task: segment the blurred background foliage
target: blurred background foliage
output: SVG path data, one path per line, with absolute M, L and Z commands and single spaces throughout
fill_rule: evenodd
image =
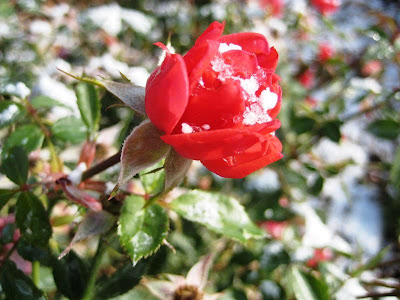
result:
M 94 296 L 98 299 L 154 299 L 144 286 L 167 273 L 184 276 L 203 256 L 213 252 L 214 258 L 205 292 L 209 294 L 223 292 L 219 299 L 353 299 L 357 297 L 395 299 L 400 296 L 399 251 L 400 217 L 400 5 L 398 1 L 358 0 L 343 0 L 337 11 L 322 15 L 311 2 L 303 0 L 271 1 L 192 0 L 80 1 L 0 0 L 0 125 L 1 159 L 0 189 L 0 299 L 20 299 L 25 292 L 32 299 L 82 299 L 90 280 L 95 281 Z M 125 138 L 142 120 L 107 91 L 77 82 L 60 71 L 123 82 L 125 77 L 137 85 L 144 86 L 149 75 L 159 62 L 161 51 L 152 44 L 159 41 L 169 43 L 176 53 L 184 54 L 203 30 L 214 20 L 226 21 L 225 34 L 243 31 L 252 31 L 264 34 L 280 55 L 277 73 L 283 90 L 283 106 L 279 117 L 283 126 L 277 133 L 284 147 L 282 160 L 241 180 L 223 179 L 211 173 L 195 162 L 181 188 L 217 192 L 237 198 L 255 223 L 268 234 L 268 238 L 240 244 L 197 224 L 181 218 L 173 211 L 169 211 L 170 228 L 166 243 L 155 254 L 133 266 L 114 234 L 103 238 L 106 254 L 97 266 L 98 276 L 92 263 L 99 237 L 91 237 L 74 245 L 73 250 L 60 261 L 56 258 L 71 242 L 94 199 L 99 199 L 106 211 L 117 217 L 121 206 L 120 198 L 106 201 L 109 187 L 116 183 L 119 168 L 112 167 L 78 189 L 78 200 L 57 180 L 76 169 L 79 162 L 97 163 L 117 152 Z M 137 177 L 127 187 L 126 194 L 142 193 L 143 187 L 152 190 L 159 180 L 156 173 L 146 181 L 146 176 Z M 275 3 L 281 3 L 280 13 L 274 11 Z

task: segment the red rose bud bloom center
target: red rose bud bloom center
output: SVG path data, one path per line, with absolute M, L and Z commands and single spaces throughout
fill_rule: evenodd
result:
M 177 54 L 170 54 L 165 46 L 158 43 L 167 53 L 164 62 L 151 75 L 146 86 L 146 112 L 152 123 L 166 134 L 160 137 L 181 155 L 190 159 L 199 160 L 210 170 L 223 177 L 241 178 L 268 164 L 281 158 L 281 144 L 274 134 L 281 124 L 276 118 L 281 106 L 281 89 L 278 83 L 279 77 L 274 73 L 279 55 L 274 48 L 270 48 L 264 36 L 254 33 L 240 33 L 222 36 L 224 24 L 213 22 L 197 40 L 193 48 L 183 57 Z

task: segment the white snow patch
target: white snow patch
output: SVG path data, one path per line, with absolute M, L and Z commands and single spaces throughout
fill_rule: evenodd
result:
M 259 99 L 260 104 L 262 108 L 265 112 L 270 109 L 274 108 L 276 106 L 278 99 L 278 95 L 272 92 L 271 92 L 269 88 L 266 88 L 265 90 L 261 92 Z
M 255 94 L 259 88 L 260 87 L 255 76 L 252 76 L 248 79 L 238 79 L 240 80 L 240 84 L 241 86 L 247 94 L 249 94 L 250 97 L 249 101 L 255 102 L 257 99 L 255 98 Z
M 218 51 L 221 53 L 222 53 L 232 50 L 242 50 L 242 47 L 238 45 L 232 43 L 228 44 L 224 43 L 220 43 Z
M 219 205 L 210 199 L 204 199 L 204 200 L 196 203 L 196 204 L 189 206 L 186 207 L 186 211 L 188 216 L 193 218 L 197 220 L 207 220 L 207 223 L 214 227 L 215 228 L 222 228 L 223 224 L 221 223 L 221 219 L 219 213 Z
M 31 92 L 29 88 L 22 82 L 18 82 L 14 84 L 8 84 L 3 88 L 0 89 L 2 92 L 8 94 L 16 96 L 20 98 L 26 98 Z
M 293 207 L 296 211 L 300 215 L 304 216 L 305 222 L 305 232 L 303 238 L 303 245 L 307 247 L 318 248 L 330 247 L 339 251 L 350 254 L 353 253 L 348 243 L 336 234 L 326 225 L 322 221 L 311 206 L 307 203 L 302 203 L 300 204 L 294 204 Z
M 79 116 L 79 111 L 77 105 L 77 101 L 75 93 L 71 90 L 67 88 L 64 84 L 52 78 L 46 74 L 42 74 L 39 78 L 33 89 L 33 95 L 44 95 L 59 101 L 73 109 L 72 115 Z M 63 117 L 70 116 L 72 110 L 60 107 L 53 108 L 49 117 L 50 121 L 55 121 Z
M 280 183 L 277 172 L 274 171 L 270 169 L 262 169 L 261 171 L 249 177 L 248 176 L 248 181 L 246 183 L 246 188 L 249 189 L 254 189 L 260 192 L 277 191 L 280 187 Z
M 0 120 L 8 120 L 12 118 L 15 114 L 16 113 L 18 112 L 18 108 L 16 104 L 12 104 L 7 107 L 7 108 L 0 112 Z
M 81 182 L 82 174 L 87 168 L 86 164 L 83 162 L 81 162 L 68 176 L 68 178 L 72 183 L 76 185 L 80 183 Z
M 181 124 L 182 128 L 182 133 L 186 134 L 193 133 L 194 131 L 194 130 L 190 125 L 186 123 L 183 123 Z
M 52 30 L 52 27 L 50 23 L 42 20 L 35 20 L 30 24 L 29 29 L 32 34 L 39 35 L 47 36 L 51 34 Z
M 246 110 L 243 115 L 243 124 L 246 125 L 253 125 L 258 123 L 259 124 L 265 123 L 272 120 L 272 119 L 263 109 L 258 103 L 255 103 L 246 108 Z

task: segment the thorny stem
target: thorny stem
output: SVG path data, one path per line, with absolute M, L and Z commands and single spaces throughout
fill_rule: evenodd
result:
M 100 237 L 97 250 L 92 262 L 88 281 L 84 293 L 82 297 L 82 300 L 89 300 L 94 299 L 94 289 L 98 272 L 100 268 L 101 262 L 103 255 L 105 252 L 106 248 L 106 244 L 103 240 L 102 236 L 100 236 Z
M 95 175 L 103 171 L 116 164 L 120 161 L 121 151 L 119 151 L 119 152 L 90 168 L 84 172 L 83 172 L 81 180 L 83 181 L 94 176 Z

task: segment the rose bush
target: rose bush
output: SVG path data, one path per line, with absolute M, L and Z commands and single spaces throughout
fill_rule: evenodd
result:
M 278 59 L 278 53 L 274 48 L 269 46 L 265 36 L 255 33 L 239 33 L 222 36 L 225 23 L 213 22 L 197 40 L 185 56 L 170 53 L 162 43 L 155 44 L 166 51 L 165 61 L 151 74 L 147 82 L 145 101 L 146 113 L 153 124 L 165 133 L 161 137 L 164 142 L 170 145 L 183 157 L 194 160 L 199 160 L 211 171 L 223 177 L 241 178 L 281 158 L 281 143 L 274 133 L 280 126 L 280 122 L 276 118 L 281 106 L 281 89 L 278 83 L 279 77 L 274 73 Z

